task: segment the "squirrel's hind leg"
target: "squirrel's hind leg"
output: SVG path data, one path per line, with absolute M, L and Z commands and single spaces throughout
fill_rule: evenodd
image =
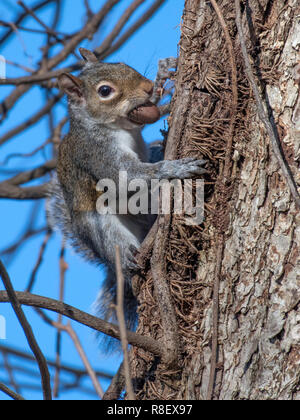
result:
M 106 262 L 111 270 L 115 271 L 115 264 L 116 246 L 119 246 L 120 250 L 123 273 L 126 279 L 137 267 L 135 261 L 135 255 L 140 245 L 140 241 L 138 239 L 121 221 L 117 215 L 101 215 L 96 212 L 84 212 L 76 217 L 76 229 L 81 238 L 84 238 L 86 245 L 92 249 L 97 258 L 100 263 Z

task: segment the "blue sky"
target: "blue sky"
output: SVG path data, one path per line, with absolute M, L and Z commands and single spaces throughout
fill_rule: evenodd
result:
M 158 59 L 177 55 L 177 46 L 180 34 L 180 21 L 185 0 L 168 0 L 150 21 L 146 24 L 116 53 L 109 57 L 109 61 L 123 61 L 151 79 L 156 76 Z M 98 293 L 102 276 L 101 270 L 88 265 L 68 248 L 66 258 L 69 268 L 66 277 L 65 302 L 87 312 L 91 312 L 92 305 Z M 0 204 L 0 251 L 16 240 L 27 222 L 34 203 L 2 200 Z M 51 240 L 47 248 L 44 261 L 38 274 L 37 284 L 32 292 L 57 299 L 59 280 L 59 256 L 61 241 L 60 235 L 56 235 Z M 16 290 L 23 290 L 28 283 L 29 277 L 37 258 L 44 234 L 28 241 L 26 246 L 22 248 L 8 266 L 8 270 Z M 22 32 L 21 37 L 13 36 L 0 53 L 10 60 L 21 63 L 29 68 L 41 55 L 39 48 L 43 41 L 43 37 Z M 48 138 L 48 123 L 46 119 L 2 146 L 0 153 L 0 163 L 11 153 L 29 153 Z M 114 373 L 120 363 L 120 356 L 103 354 L 99 351 L 95 335 L 92 331 L 85 327 L 72 323 L 94 368 Z M 44 100 L 43 94 L 38 85 L 19 102 L 0 129 L 0 137 L 11 128 L 39 110 Z M 46 357 L 55 359 L 55 330 L 48 326 L 29 308 L 24 309 L 32 325 L 37 339 Z M 24 335 L 9 305 L 0 303 L 0 314 L 6 318 L 7 326 L 7 340 L 0 343 L 29 351 Z M 66 0 L 59 29 L 65 32 L 73 32 L 81 26 L 84 15 L 83 0 Z M 92 41 L 83 42 L 80 46 L 91 48 L 98 46 L 125 8 L 130 4 L 128 0 L 122 0 L 110 19 L 106 21 L 104 30 L 96 35 Z M 6 168 L 11 169 L 16 167 L 29 168 L 39 165 L 51 156 L 47 148 L 44 153 L 39 153 L 32 159 L 12 158 Z M 63 334 L 62 361 L 75 366 L 82 367 L 81 361 L 69 338 Z M 1 20 L 12 20 L 15 11 L 19 8 L 14 0 L 0 2 Z M 148 142 L 161 138 L 160 129 L 164 128 L 166 122 L 162 120 L 144 130 L 144 136 Z M 42 227 L 45 223 L 44 202 L 40 202 L 34 227 Z M 75 390 L 62 396 L 69 399 L 93 399 Z M 47 22 L 51 22 L 53 11 L 49 6 L 38 15 Z M 26 399 L 41 399 L 41 392 L 32 390 L 22 393 Z M 7 76 L 12 77 L 23 75 L 22 71 L 8 65 Z M 91 7 L 95 11 L 104 4 L 104 0 L 90 0 Z M 56 122 L 64 115 L 65 106 L 58 105 L 56 113 Z M 0 87 L 0 100 L 2 100 L 12 88 L 8 87 Z M 134 15 L 134 19 L 151 4 L 152 0 L 145 0 L 145 5 Z M 37 23 L 30 19 L 25 22 L 28 27 L 40 29 Z M 8 378 L 6 373 L 0 370 L 0 381 Z M 16 377 L 20 382 L 24 382 L 25 378 L 19 373 Z M 24 2 L 30 6 L 36 2 L 28 0 Z M 6 400 L 5 396 L 0 393 L 0 400 Z M 107 382 L 102 381 L 103 388 L 107 387 Z M 87 380 L 85 385 L 90 388 L 91 384 Z M 0 171 L 0 181 L 4 176 Z

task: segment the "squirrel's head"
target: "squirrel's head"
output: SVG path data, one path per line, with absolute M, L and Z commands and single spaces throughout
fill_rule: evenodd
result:
M 122 63 L 101 63 L 92 52 L 81 48 L 80 52 L 86 63 L 85 67 L 79 77 L 64 73 L 59 77 L 58 81 L 60 89 L 68 95 L 70 105 L 81 115 L 80 109 L 85 113 L 83 114 L 95 123 L 102 124 L 114 128 L 134 129 L 143 125 L 156 122 L 160 117 L 159 109 L 149 101 L 153 93 L 153 83 L 147 79 L 130 67 Z M 76 112 L 72 114 L 76 117 Z

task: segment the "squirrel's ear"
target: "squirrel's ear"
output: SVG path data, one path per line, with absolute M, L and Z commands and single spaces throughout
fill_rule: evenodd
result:
M 78 78 L 70 74 L 64 73 L 58 77 L 58 83 L 60 90 L 61 90 L 74 100 L 78 102 L 78 101 L 82 100 L 83 96 L 83 82 Z
M 88 50 L 84 48 L 79 48 L 79 51 L 84 60 L 89 63 L 98 63 L 99 61 L 96 56 L 93 52 Z

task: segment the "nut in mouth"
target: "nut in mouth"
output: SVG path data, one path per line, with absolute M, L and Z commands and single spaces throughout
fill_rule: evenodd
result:
M 151 102 L 149 101 L 145 103 L 136 107 L 131 111 L 130 111 L 128 115 L 128 119 L 132 122 L 139 125 L 150 124 L 154 123 L 159 120 L 160 116 L 160 112 L 157 106 Z

